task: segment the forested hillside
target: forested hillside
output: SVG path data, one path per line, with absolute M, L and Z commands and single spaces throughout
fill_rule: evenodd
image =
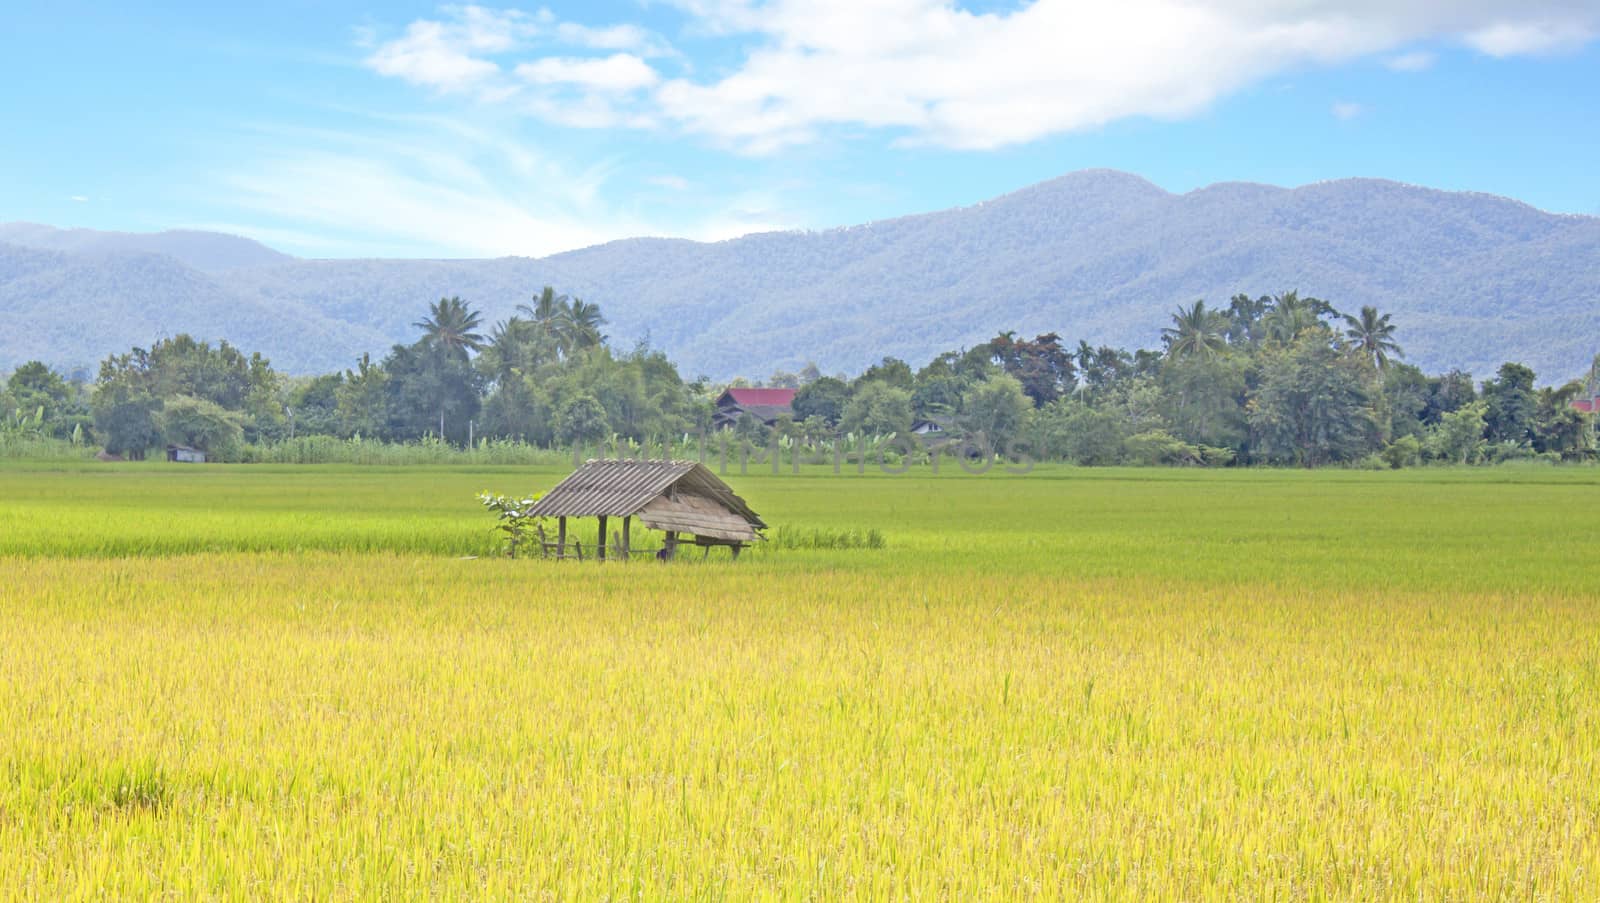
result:
M 1175 305 L 1204 298 L 1220 303 L 1240 291 L 1298 287 L 1350 310 L 1374 304 L 1407 324 L 1409 359 L 1430 371 L 1458 368 L 1486 376 L 1505 359 L 1523 360 L 1553 381 L 1583 372 L 1600 344 L 1600 218 L 1553 215 L 1492 195 L 1450 193 L 1372 180 L 1342 180 L 1292 189 L 1226 183 L 1183 195 L 1170 194 L 1135 176 L 1107 171 L 1080 172 L 974 206 L 822 232 L 768 233 L 712 244 L 666 239 L 631 239 L 541 259 L 463 261 L 261 259 L 261 254 L 205 254 L 194 237 L 179 252 L 58 232 L 47 241 L 22 228 L 0 229 L 0 241 L 71 248 L 52 252 L 0 246 L 0 317 L 35 324 L 0 334 L 0 370 L 37 357 L 62 368 L 91 364 L 112 350 L 150 341 L 159 331 L 227 339 L 254 348 L 295 373 L 347 367 L 362 352 L 379 351 L 406 336 L 416 309 L 443 296 L 461 296 L 498 321 L 547 283 L 604 306 L 613 337 L 623 343 L 648 336 L 688 373 L 719 378 L 817 362 L 826 371 L 856 371 L 885 355 L 924 360 L 939 350 L 991 338 L 999 328 L 1055 332 L 1131 348 L 1153 344 L 1154 328 Z

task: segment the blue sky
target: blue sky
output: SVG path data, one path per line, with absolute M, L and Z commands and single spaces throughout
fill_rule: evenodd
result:
M 718 239 L 764 229 L 830 227 L 973 203 L 1080 168 L 1107 167 L 1135 172 L 1174 192 L 1235 179 L 1292 185 L 1353 175 L 1513 196 L 1550 211 L 1600 214 L 1600 3 L 1589 0 L 1151 0 L 951 3 L 938 0 L 653 0 L 509 6 L 287 0 L 272 4 L 59 2 L 13 7 L 0 31 L 1 219 L 108 229 L 210 228 L 245 234 L 305 257 L 540 255 L 636 234 Z

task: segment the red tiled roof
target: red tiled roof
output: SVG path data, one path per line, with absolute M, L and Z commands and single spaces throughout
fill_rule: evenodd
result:
M 731 399 L 735 403 L 742 406 L 777 406 L 790 407 L 796 394 L 796 389 L 780 388 L 729 388 L 718 401 L 719 406 L 726 399 Z
M 1596 413 L 1600 406 L 1600 396 L 1593 399 L 1582 399 L 1573 401 L 1573 407 L 1582 412 L 1589 413 Z

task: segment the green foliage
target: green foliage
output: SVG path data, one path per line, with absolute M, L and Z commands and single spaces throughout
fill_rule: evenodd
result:
M 607 435 L 608 427 L 605 408 L 591 395 L 577 395 L 564 403 L 556 415 L 555 436 L 560 442 L 568 444 L 593 442 Z
M 1203 300 L 1197 300 L 1191 307 L 1178 309 L 1172 316 L 1173 326 L 1162 329 L 1162 339 L 1168 356 L 1176 360 L 1209 360 L 1219 357 L 1228 348 L 1224 330 L 1227 324 L 1226 317 L 1219 312 L 1208 310 Z
M 462 351 L 445 343 L 424 341 L 408 346 L 396 346 L 385 361 L 384 397 L 386 416 L 383 434 L 390 439 L 413 440 L 431 433 L 462 444 L 468 441 L 471 422 L 481 407 L 481 378 Z
M 538 493 L 520 498 L 491 493 L 486 490 L 478 494 L 479 503 L 496 515 L 497 521 L 495 529 L 501 535 L 505 554 L 510 558 L 516 558 L 520 549 L 529 541 L 543 542 L 543 519 L 532 514 L 530 510 L 542 495 Z
M 209 459 L 219 461 L 237 461 L 242 454 L 243 432 L 240 415 L 229 411 L 208 400 L 181 395 L 168 400 L 161 411 L 160 422 L 162 439 L 170 444 L 194 447 L 207 453 Z
M 1483 398 L 1486 404 L 1484 415 L 1487 428 L 1486 438 L 1493 442 L 1527 443 L 1532 440 L 1538 409 L 1538 401 L 1534 389 L 1535 373 L 1525 365 L 1507 362 L 1499 370 L 1496 378 L 1483 383 Z
M 1391 323 L 1389 314 L 1380 314 L 1374 306 L 1363 306 L 1359 316 L 1344 315 L 1343 319 L 1348 325 L 1346 335 L 1354 345 L 1357 351 L 1377 369 L 1387 369 L 1393 357 L 1404 357 L 1403 351 L 1394 340 L 1396 326 Z
M 1034 447 L 1040 454 L 1086 466 L 1107 466 L 1122 461 L 1124 440 L 1128 438 L 1126 421 L 1113 410 L 1093 407 L 1078 402 L 1063 400 L 1042 409 L 1035 418 L 1037 440 Z
M 1169 465 L 1201 465 L 1206 463 L 1205 455 L 1199 447 L 1185 442 L 1163 430 L 1153 430 L 1128 437 L 1123 443 L 1123 454 L 1127 463 L 1142 466 Z
M 826 444 L 841 435 L 849 460 L 879 452 L 896 461 L 901 452 L 878 445 L 925 417 L 944 425 L 946 439 L 1099 467 L 1121 462 L 1290 464 L 1413 463 L 1412 443 L 1430 460 L 1501 461 L 1532 457 L 1581 462 L 1595 455 L 1593 419 L 1573 408 L 1580 385 L 1535 390 L 1532 370 L 1510 363 L 1483 385 L 1484 445 L 1475 447 L 1464 435 L 1471 418 L 1446 419 L 1478 400 L 1471 375 L 1453 371 L 1433 378 L 1402 362 L 1392 319 L 1369 305 L 1357 316 L 1342 316 L 1330 303 L 1291 291 L 1275 296 L 1234 295 L 1225 311 L 1201 301 L 1177 309 L 1163 333 L 1164 353 L 1079 344 L 1071 349 L 1053 331 L 1025 341 L 1009 331 L 971 349 L 940 353 L 919 370 L 888 356 L 851 382 L 816 372 L 773 374 L 771 383 L 799 387 L 792 409 L 769 423 L 746 414 L 732 425 L 738 448 L 764 448 L 775 439 L 808 460 L 833 457 Z M 103 441 L 108 450 L 137 457 L 164 439 L 207 448 L 214 456 L 247 460 L 433 460 L 429 437 L 461 449 L 487 438 L 503 448 L 608 444 L 634 448 L 680 446 L 710 430 L 717 389 L 703 378 L 687 384 L 667 356 L 642 342 L 628 354 L 607 346 L 599 307 L 546 288 L 484 337 L 477 312 L 461 298 L 441 298 L 416 325 L 424 335 L 377 361 L 365 354 L 350 371 L 284 380 L 259 356 L 181 336 L 105 360 L 91 398 L 39 363 L 27 364 L 10 377 L 0 401 L 12 414 L 12 434 L 29 430 L 78 442 Z M 289 437 L 355 440 L 355 445 L 321 442 L 276 449 Z M 396 444 L 392 455 L 372 452 L 374 440 Z
M 796 417 L 802 420 L 817 416 L 831 426 L 837 426 L 842 419 L 850 394 L 849 386 L 837 378 L 823 376 L 802 387 L 797 391 L 792 404 Z
M 858 384 L 842 415 L 841 426 L 846 431 L 859 434 L 884 435 L 909 431 L 913 417 L 910 392 L 882 380 L 872 380 Z
M 1381 459 L 1392 469 L 1399 469 L 1419 463 L 1423 449 L 1422 443 L 1418 436 L 1408 434 L 1394 440 L 1383 448 L 1380 454 Z
M 1252 453 L 1266 461 L 1310 466 L 1356 459 L 1368 451 L 1373 431 L 1372 392 L 1363 362 L 1332 342 L 1327 329 L 1307 327 L 1286 345 L 1264 351 L 1260 386 L 1249 403 L 1248 418 L 1254 439 Z
M 855 382 L 853 388 L 858 389 L 869 383 L 877 382 L 910 392 L 914 382 L 914 376 L 911 368 L 905 361 L 891 357 L 884 357 L 882 361 L 867 368 Z
M 1460 464 L 1471 463 L 1477 459 L 1487 444 L 1485 438 L 1487 403 L 1478 400 L 1442 416 L 1438 424 L 1429 430 L 1426 440 L 1426 448 L 1431 456 L 1450 462 Z
M 475 331 L 481 324 L 481 316 L 458 297 L 441 299 L 430 307 L 428 316 L 412 324 L 423 331 L 422 343 L 440 348 L 453 357 L 465 362 L 470 355 L 483 347 L 485 338 Z
M 1249 436 L 1245 408 L 1248 360 L 1238 355 L 1222 353 L 1197 354 L 1174 356 L 1161 369 L 1156 382 L 1161 391 L 1159 405 L 1163 418 L 1177 434 L 1194 443 L 1230 447 L 1243 445 Z
M 96 392 L 94 423 L 108 453 L 141 460 L 149 450 L 159 444 L 162 437 L 159 415 L 162 405 L 161 400 L 149 394 L 125 392 L 120 390 Z
M 961 425 L 969 434 L 980 437 L 995 453 L 1004 453 L 1025 432 L 1032 414 L 1032 404 L 1021 381 L 1009 375 L 1001 374 L 973 387 L 964 398 Z
M 1031 341 L 1019 340 L 1009 331 L 991 340 L 987 345 L 990 354 L 1006 374 L 1016 380 L 1025 394 L 1036 405 L 1049 404 L 1075 388 L 1076 369 L 1071 355 L 1061 345 L 1060 337 L 1055 333 L 1041 334 Z

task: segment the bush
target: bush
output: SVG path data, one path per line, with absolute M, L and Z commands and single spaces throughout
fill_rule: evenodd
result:
M 1163 430 L 1153 430 L 1128 437 L 1123 443 L 1124 453 L 1129 463 L 1143 466 L 1160 465 L 1197 465 L 1206 463 L 1205 456 L 1199 447 L 1187 443 Z
M 1399 469 L 1410 466 L 1415 466 L 1420 460 L 1422 452 L 1422 443 L 1415 435 L 1407 435 L 1394 440 L 1379 453 L 1380 458 L 1392 469 Z

